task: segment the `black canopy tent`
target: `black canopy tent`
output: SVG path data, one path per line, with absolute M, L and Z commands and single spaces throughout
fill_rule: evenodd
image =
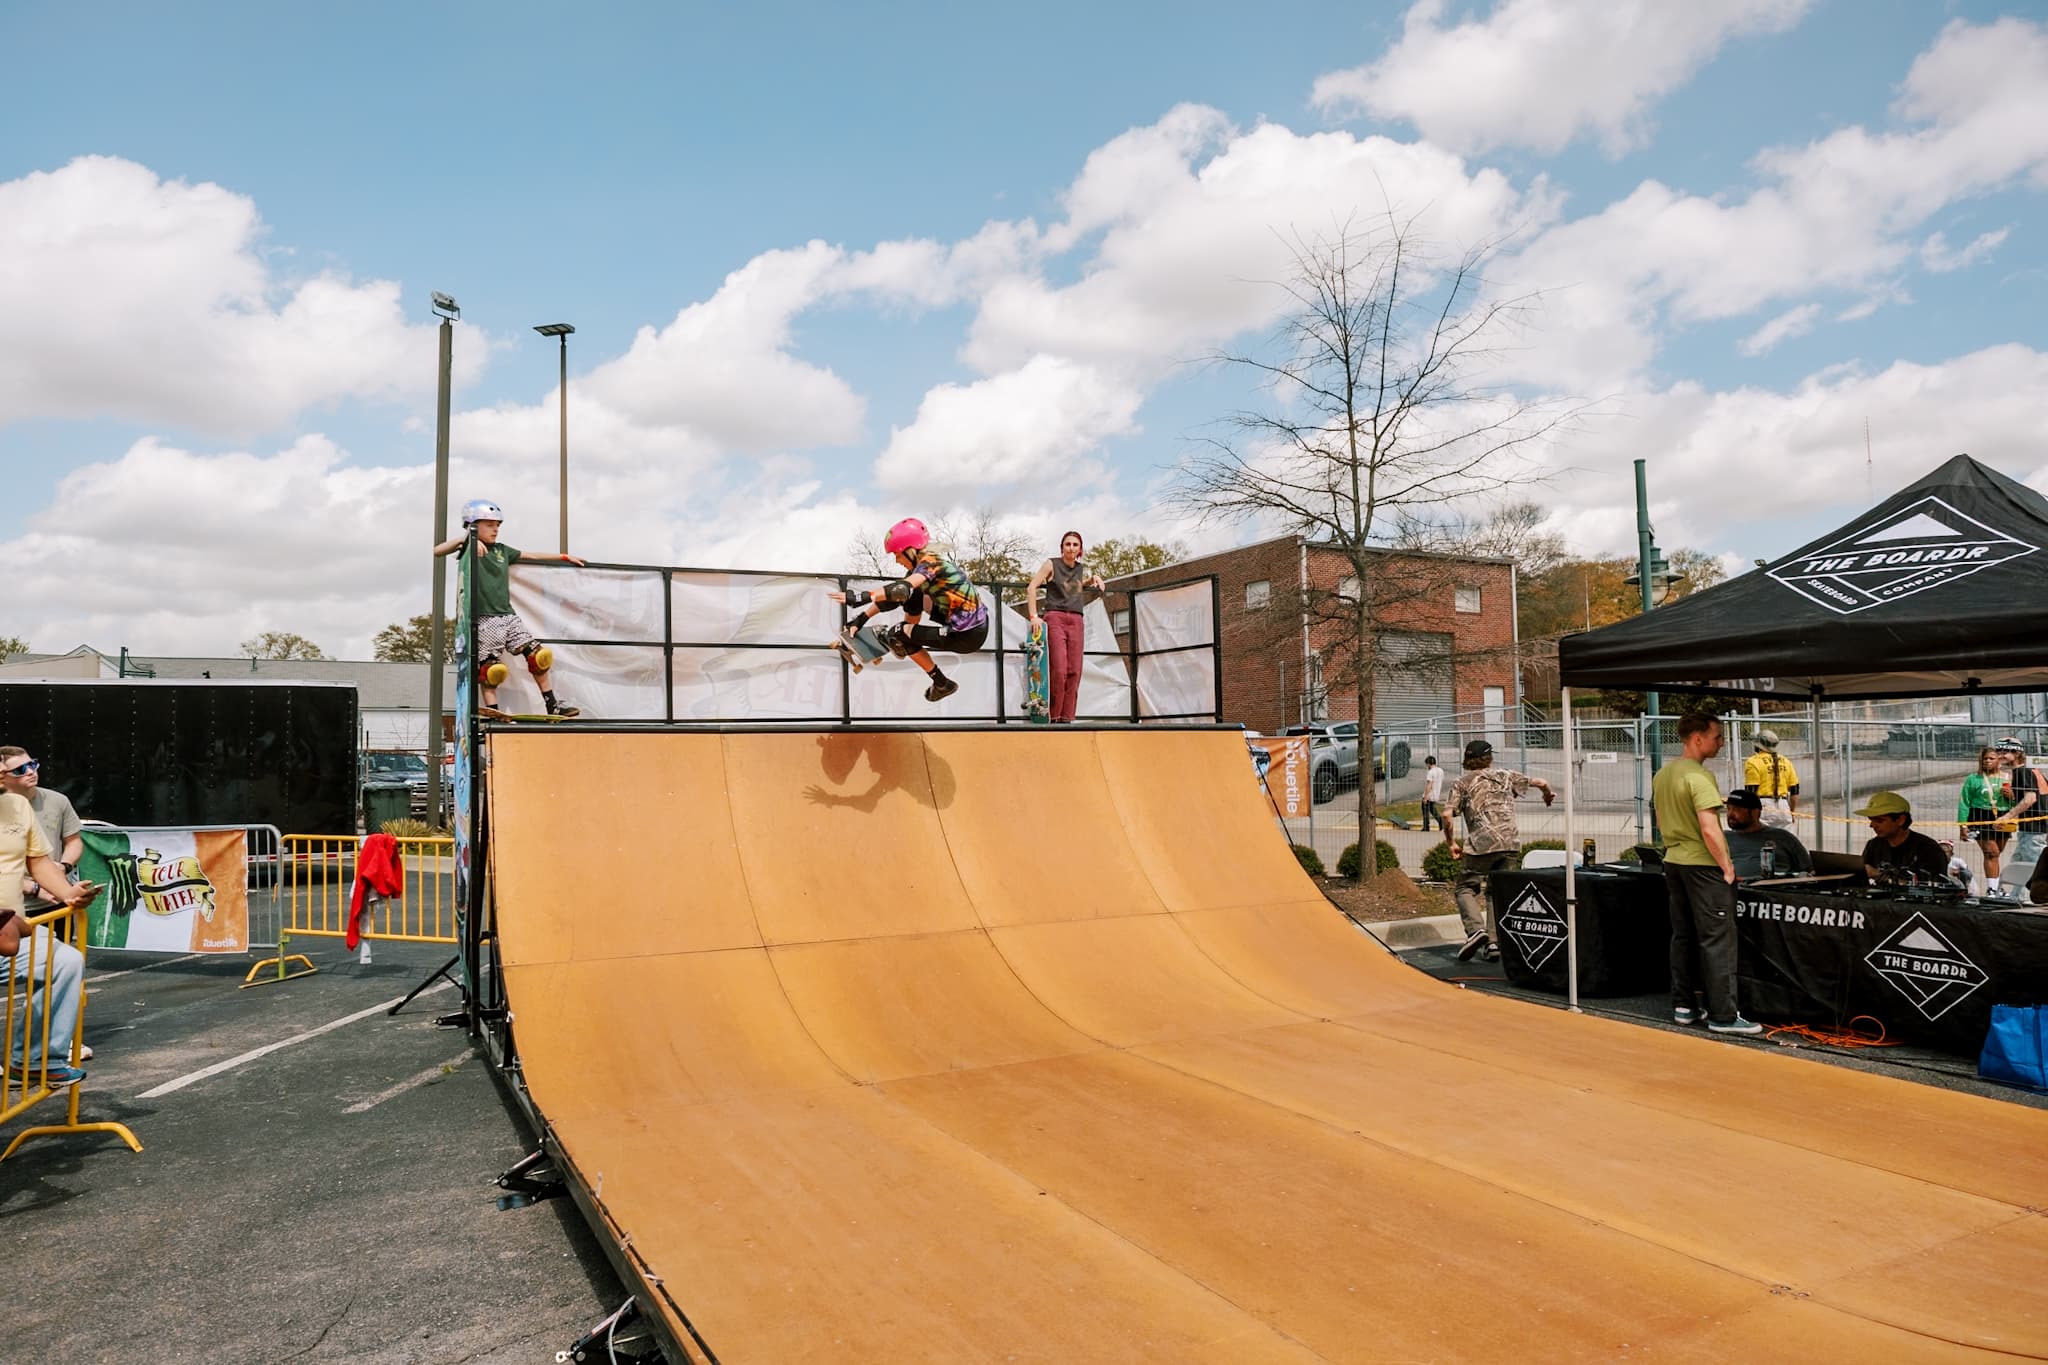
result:
M 2041 610 L 2048 595 L 2048 498 L 1960 454 L 1842 527 L 1763 567 L 1657 610 L 1560 641 L 1567 848 L 1576 847 L 1571 689 L 1701 690 L 1811 703 L 1817 740 L 1820 701 L 2048 690 L 2048 647 Z M 1569 998 L 1577 1008 L 1576 886 L 1568 858 L 1566 896 Z
M 1961 454 L 1854 520 L 1763 568 L 1610 627 L 1566 637 L 1560 642 L 1560 679 L 1566 687 L 1612 687 L 1633 690 L 1709 690 L 1780 699 L 1835 700 L 2048 690 L 2048 654 L 2037 609 L 2048 602 L 2048 498 Z

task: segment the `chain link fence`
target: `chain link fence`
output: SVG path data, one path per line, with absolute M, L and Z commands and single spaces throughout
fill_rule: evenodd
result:
M 1854 852 L 1870 837 L 1867 822 L 1853 813 L 1879 791 L 1897 791 L 1913 804 L 1915 827 L 1938 839 L 1952 839 L 1975 873 L 1982 873 L 1980 854 L 1959 832 L 1958 801 L 1962 780 L 1976 767 L 1979 750 L 2005 737 L 2017 738 L 2033 759 L 2048 755 L 2048 722 L 1974 717 L 1951 700 L 1824 705 L 1817 738 L 1809 713 L 1723 715 L 1726 738 L 1722 751 L 1709 765 L 1724 791 L 1745 785 L 1743 766 L 1763 729 L 1778 736 L 1777 753 L 1795 769 L 1800 787 L 1794 829 L 1807 847 Z M 1444 770 L 1444 791 L 1461 775 L 1463 750 L 1469 741 L 1483 738 L 1494 746 L 1494 763 L 1546 780 L 1560 793 L 1557 803 L 1546 808 L 1534 792 L 1519 810 L 1523 841 L 1563 840 L 1565 834 L 1563 732 L 1561 721 L 1534 712 L 1478 711 L 1442 716 L 1385 737 L 1383 744 L 1408 744 L 1412 762 L 1381 767 L 1375 786 L 1381 837 L 1395 848 L 1403 872 L 1420 877 L 1428 849 L 1443 840 L 1438 830 L 1422 831 L 1420 804 L 1429 756 Z M 1577 838 L 1594 840 L 1597 860 L 1611 860 L 1654 837 L 1649 795 L 1655 769 L 1680 753 L 1676 716 L 1618 718 L 1574 716 L 1574 801 Z M 1280 820 L 1291 842 L 1313 848 L 1331 871 L 1358 831 L 1357 787 L 1344 783 L 1329 801 L 1311 803 L 1307 816 Z M 2008 849 L 2006 880 L 2039 857 L 2039 835 Z

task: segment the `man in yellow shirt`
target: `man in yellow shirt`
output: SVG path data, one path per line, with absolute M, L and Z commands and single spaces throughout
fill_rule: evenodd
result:
M 1665 839 L 1664 866 L 1672 931 L 1670 963 L 1674 1022 L 1691 1025 L 1701 1020 L 1700 997 L 1704 993 L 1708 1029 L 1724 1034 L 1758 1034 L 1762 1027 L 1740 1016 L 1737 997 L 1737 946 L 1734 887 L 1738 878 L 1720 821 L 1724 800 L 1703 761 L 1717 756 L 1723 744 L 1722 724 L 1710 714 L 1690 712 L 1680 718 L 1677 729 L 1684 754 L 1658 770 L 1652 784 L 1657 821 Z
M 1745 786 L 1759 797 L 1761 804 L 1761 819 L 1766 826 L 1787 829 L 1793 826 L 1796 813 L 1800 778 L 1792 762 L 1778 753 L 1780 738 L 1773 730 L 1761 729 L 1755 737 L 1753 753 L 1745 760 L 1743 772 Z

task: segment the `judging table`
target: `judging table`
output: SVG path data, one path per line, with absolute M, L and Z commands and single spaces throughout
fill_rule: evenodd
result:
M 1922 901 L 1884 892 L 1822 890 L 1815 884 L 1751 883 L 1737 886 L 1739 996 L 1744 1014 L 1763 1023 L 1797 1022 L 1846 1028 L 1859 1015 L 1879 1021 L 1888 1037 L 1973 1056 L 1982 1048 L 1993 1004 L 2048 1004 L 2048 915 L 1979 901 Z M 1668 990 L 1669 910 L 1662 875 L 1630 868 L 1594 867 L 1578 872 L 1580 993 L 1591 998 Z M 1560 993 L 1566 991 L 1563 868 L 1493 874 L 1503 968 L 1516 985 Z

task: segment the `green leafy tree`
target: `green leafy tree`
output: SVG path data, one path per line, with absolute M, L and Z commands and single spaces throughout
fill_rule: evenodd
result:
M 1103 540 L 1088 550 L 1083 557 L 1088 566 L 1107 580 L 1166 566 L 1187 556 L 1186 548 L 1178 542 L 1170 541 L 1162 544 L 1135 535 L 1128 537 L 1114 537 Z
M 30 652 L 30 647 L 26 641 L 17 636 L 0 637 L 0 663 L 5 663 L 9 658 Z
M 373 642 L 374 658 L 380 661 L 425 663 L 431 661 L 431 647 L 432 617 L 430 613 L 423 613 L 402 624 L 392 624 L 379 631 Z M 455 621 L 451 618 L 444 618 L 444 648 L 454 639 Z
M 265 660 L 324 660 L 329 657 L 316 643 L 296 633 L 279 631 L 267 631 L 256 637 L 242 642 L 240 649 L 243 654 Z

